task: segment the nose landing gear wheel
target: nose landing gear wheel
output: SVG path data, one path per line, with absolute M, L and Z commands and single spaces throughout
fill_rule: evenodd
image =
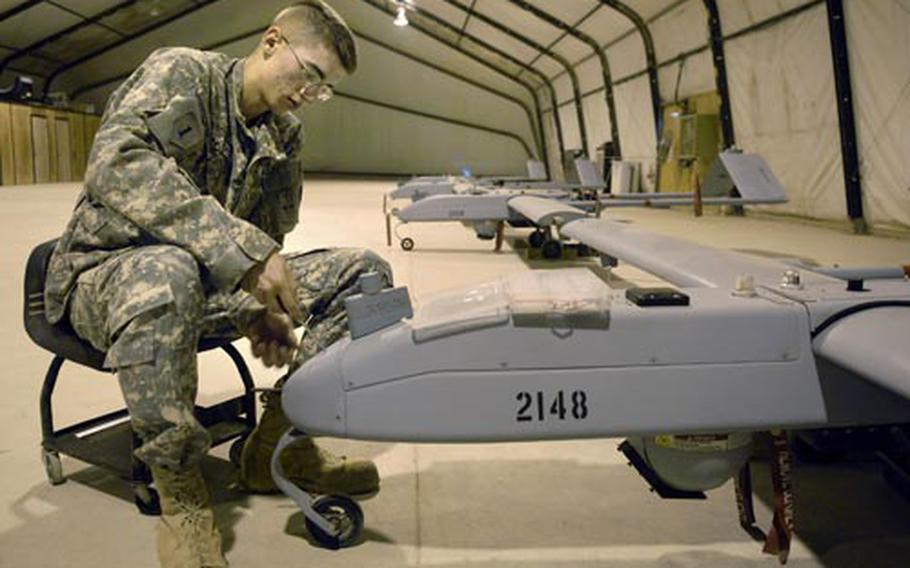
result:
M 406 251 L 410 251 L 413 250 L 415 244 L 413 239 L 409 237 L 404 237 L 406 238 L 401 239 L 400 244 L 401 248 Z
M 529 245 L 533 248 L 540 248 L 543 244 L 546 237 L 542 231 L 536 230 L 528 236 L 528 241 Z
M 551 260 L 555 260 L 561 258 L 562 254 L 562 246 L 560 242 L 555 240 L 548 240 L 542 244 L 541 249 L 542 256 L 546 259 Z
M 306 527 L 315 540 L 323 547 L 334 550 L 350 546 L 356 542 L 362 532 L 364 521 L 362 510 L 358 504 L 349 498 L 341 496 L 323 496 L 313 501 L 313 509 L 324 518 L 338 531 L 337 535 L 328 534 L 308 518 L 306 520 Z

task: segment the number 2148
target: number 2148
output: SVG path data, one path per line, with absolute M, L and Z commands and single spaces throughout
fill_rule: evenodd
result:
M 515 396 L 519 406 L 515 419 L 520 422 L 570 419 L 581 420 L 588 417 L 587 395 L 585 391 L 577 390 L 568 394 L 564 391 L 560 390 L 551 398 L 541 391 L 537 391 L 533 393 L 525 391 L 520 392 Z

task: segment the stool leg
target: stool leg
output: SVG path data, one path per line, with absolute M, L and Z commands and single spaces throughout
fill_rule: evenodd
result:
M 254 390 L 255 386 L 249 369 L 239 351 L 231 343 L 226 343 L 220 347 L 227 353 L 234 363 L 237 369 L 244 387 L 243 407 L 245 416 L 245 422 L 248 428 L 248 432 L 253 430 L 256 425 L 256 418 L 255 395 Z
M 52 397 L 60 370 L 65 360 L 62 356 L 55 355 L 46 373 L 41 392 L 39 406 L 42 430 L 42 444 L 45 449 L 51 450 L 55 449 L 55 434 L 53 424 Z
M 53 423 L 52 397 L 60 370 L 66 358 L 59 355 L 55 355 L 49 367 L 42 385 L 39 402 L 39 408 L 42 432 L 41 453 L 42 459 L 49 482 L 53 485 L 59 485 L 66 481 L 62 468 L 62 464 L 57 449 L 56 436 Z

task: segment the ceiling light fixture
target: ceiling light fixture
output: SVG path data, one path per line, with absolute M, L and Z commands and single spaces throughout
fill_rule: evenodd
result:
M 408 26 L 409 22 L 406 15 L 406 9 L 404 3 L 399 3 L 397 7 L 397 14 L 393 22 L 395 26 L 401 27 Z

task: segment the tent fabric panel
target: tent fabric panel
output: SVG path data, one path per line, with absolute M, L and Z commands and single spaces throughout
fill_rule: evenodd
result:
M 659 68 L 659 81 L 662 102 L 666 103 L 696 95 L 708 92 L 716 91 L 715 71 L 710 50 L 705 51 L 689 57 L 679 62 Z M 680 65 L 682 65 L 682 70 L 680 75 Z
M 565 68 L 561 64 L 547 56 L 544 56 L 534 63 L 534 67 L 540 71 L 546 76 L 551 79 L 565 72 Z
M 100 25 L 91 25 L 59 38 L 38 50 L 38 53 L 63 61 L 72 60 L 77 57 L 97 49 L 101 46 L 113 43 L 122 37 Z
M 630 21 L 624 16 L 611 8 L 604 6 L 579 26 L 579 30 L 595 38 L 601 46 L 613 41 L 634 27 Z
M 641 71 L 645 69 L 647 65 L 643 43 L 640 35 L 637 32 L 626 37 L 610 47 L 607 52 L 607 56 L 610 62 L 612 77 L 614 82 L 630 75 Z
M 646 21 L 653 18 L 665 10 L 679 0 L 624 0 L 624 3 L 639 14 Z M 684 2 L 701 4 L 701 0 L 683 0 Z
M 189 8 L 197 2 L 182 0 L 172 0 L 164 2 L 158 2 L 155 6 L 154 14 L 148 2 L 140 2 L 120 10 L 101 20 L 102 23 L 127 35 L 137 33 L 153 24 L 167 19 Z M 231 20 L 216 20 L 220 25 L 229 24 Z M 191 38 L 193 35 L 186 35 L 181 38 Z
M 563 134 L 564 146 L 566 150 L 582 150 L 580 134 L 578 126 L 577 115 L 574 104 L 560 105 L 559 110 L 559 117 L 561 122 Z
M 534 138 L 524 110 L 514 103 L 389 51 L 363 40 L 360 44 L 361 64 L 357 73 L 347 79 L 339 87 L 344 92 L 405 107 L 418 109 L 431 114 L 456 117 L 461 120 L 515 133 L 523 137 L 530 147 L 534 148 Z M 387 79 L 395 76 L 393 82 Z
M 526 12 L 521 8 L 503 0 L 486 1 L 480 0 L 474 6 L 475 11 L 494 19 L 501 24 L 542 45 L 549 45 L 558 39 L 562 32 L 556 28 Z M 470 6 L 472 0 L 455 0 L 466 7 Z M 554 8 L 552 4 L 548 10 L 552 12 Z M 472 22 L 476 21 L 472 18 Z
M 586 43 L 570 35 L 566 35 L 551 47 L 552 51 L 560 55 L 570 62 L 574 64 L 592 53 L 591 47 Z
M 569 102 L 574 103 L 574 93 L 571 80 L 567 74 L 564 74 L 552 81 L 556 94 L 556 98 L 560 105 Z
M 867 222 L 873 225 L 910 225 L 910 100 L 910 0 L 853 0 L 844 4 L 859 149 L 864 211 Z
M 542 113 L 544 126 L 544 136 L 547 142 L 547 163 L 549 164 L 551 177 L 555 179 L 564 179 L 559 151 L 558 136 L 556 130 L 553 111 L 546 111 Z
M 606 107 L 602 93 L 596 93 L 583 98 L 582 102 L 587 122 L 589 146 L 589 156 L 594 157 L 595 150 L 606 141 L 611 140 L 611 135 L 609 114 Z
M 490 25 L 473 17 L 469 22 L 466 28 L 466 32 L 491 44 L 521 61 L 525 63 L 529 63 L 535 59 L 539 53 L 536 49 L 519 40 L 514 38 L 503 32 L 496 29 Z
M 617 117 L 622 150 L 622 159 L 640 163 L 642 184 L 645 191 L 652 191 L 654 187 L 654 177 L 656 162 L 656 137 L 652 107 L 650 103 L 650 85 L 647 77 L 643 76 L 614 87 L 617 108 L 622 110 Z
M 440 0 L 422 0 L 418 5 L 420 9 L 428 11 L 434 15 L 459 29 L 463 27 L 469 16 L 467 12 Z
M 790 201 L 773 209 L 815 218 L 841 220 L 846 218 L 845 193 L 839 139 L 839 127 L 826 10 L 823 4 L 767 29 L 725 43 L 733 120 L 737 145 L 746 151 L 761 153 L 787 190 Z
M 161 47 L 176 46 L 200 47 L 268 24 L 274 13 L 269 9 L 265 9 L 261 6 L 254 12 L 252 4 L 245 11 L 231 1 L 222 1 L 213 3 L 174 21 L 147 34 L 138 36 L 112 50 L 106 52 L 64 72 L 53 83 L 53 89 L 70 92 L 79 86 L 92 83 L 101 79 L 128 73 L 137 66 L 154 50 Z M 219 22 L 218 26 L 209 25 L 212 21 Z
M 23 48 L 81 21 L 79 17 L 75 16 L 48 3 L 40 3 L 9 18 L 0 22 L 0 41 L 4 46 L 16 48 Z
M 501 69 L 513 77 L 520 77 L 522 80 L 535 85 L 542 84 L 543 79 L 535 73 L 529 72 L 521 65 L 516 63 L 505 56 L 494 53 L 481 44 L 469 38 L 465 37 L 458 44 L 460 49 L 481 59 L 489 62 Z
M 528 0 L 528 2 L 540 9 L 550 13 L 559 19 L 571 25 L 573 25 L 585 16 L 599 5 L 599 0 L 577 0 L 558 2 L 551 0 Z M 493 0 L 494 3 L 501 0 Z M 480 4 L 483 0 L 477 3 Z
M 764 0 L 757 2 L 750 0 L 717 0 L 718 10 L 724 34 L 729 35 L 779 14 L 809 3 L 815 0 Z
M 89 18 L 117 4 L 123 0 L 56 0 L 56 3 L 82 15 Z
M 307 129 L 320 135 L 310 135 L 304 148 L 304 163 L 309 165 L 307 171 L 386 173 L 419 173 L 439 172 L 458 173 L 467 165 L 476 175 L 493 174 L 521 175 L 525 173 L 526 154 L 518 142 L 494 134 L 381 108 L 340 97 L 306 111 L 304 118 Z
M 579 79 L 580 89 L 582 93 L 586 93 L 592 90 L 603 88 L 603 71 L 598 57 L 593 57 L 576 66 L 576 72 Z M 604 99 L 601 92 L 600 99 L 603 103 Z M 612 61 L 609 61 L 611 68 L 612 72 Z
M 649 25 L 654 41 L 656 55 L 659 62 L 671 59 L 682 53 L 704 46 L 708 43 L 707 15 L 703 3 L 699 1 L 688 0 Z

